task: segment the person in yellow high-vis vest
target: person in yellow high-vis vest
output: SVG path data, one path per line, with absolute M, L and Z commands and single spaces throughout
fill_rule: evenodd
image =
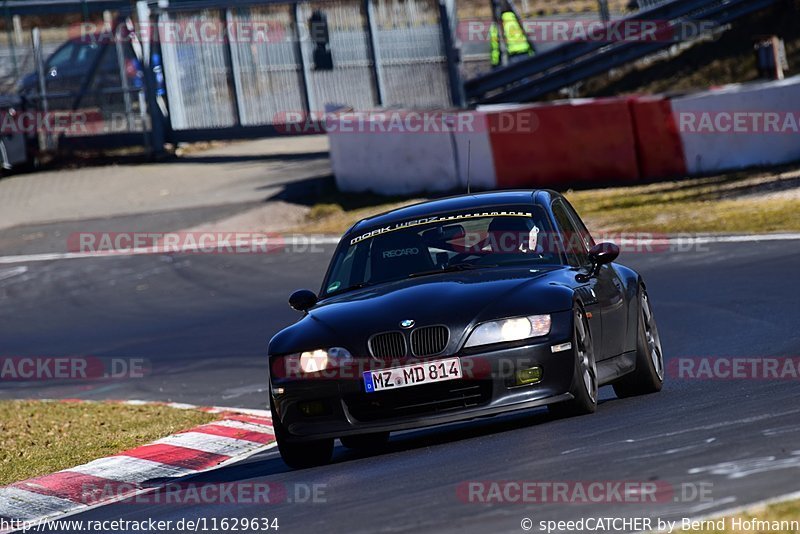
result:
M 508 10 L 501 13 L 501 19 L 503 30 L 503 36 L 509 61 L 515 61 L 522 58 L 533 55 L 534 51 L 528 41 L 521 25 L 514 12 Z M 500 46 L 497 26 L 494 22 L 490 28 L 491 63 L 493 67 L 501 65 L 501 48 Z

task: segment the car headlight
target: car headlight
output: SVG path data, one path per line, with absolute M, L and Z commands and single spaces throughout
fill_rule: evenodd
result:
M 482 323 L 473 330 L 465 344 L 464 348 L 498 343 L 516 341 L 533 337 L 543 336 L 549 333 L 551 326 L 551 315 L 535 315 L 534 316 L 520 317 Z
M 350 352 L 341 347 L 335 347 L 328 349 L 320 349 L 312 351 L 302 352 L 299 357 L 299 365 L 301 370 L 305 373 L 310 373 L 319 372 L 329 368 L 337 366 L 344 361 L 352 358 Z

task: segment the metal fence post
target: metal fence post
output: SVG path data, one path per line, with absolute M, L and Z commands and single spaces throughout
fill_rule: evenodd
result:
M 121 35 L 120 31 L 125 28 L 125 24 L 119 23 L 114 29 L 112 33 L 115 45 L 115 52 L 118 64 L 118 71 L 120 79 L 121 87 L 123 91 L 123 101 L 125 109 L 125 113 L 129 131 L 133 131 L 134 127 L 133 114 L 133 107 L 130 90 L 130 86 L 127 75 L 126 68 L 126 59 Z M 113 113 L 112 115 L 112 129 L 113 127 Z
M 41 48 L 41 33 L 38 27 L 32 28 L 32 43 L 37 71 L 39 91 L 39 105 L 42 113 L 46 118 L 48 114 L 48 106 L 45 71 L 43 52 Z M 52 144 L 52 139 L 49 131 L 38 132 L 37 137 L 39 150 L 43 152 L 49 150 Z
M 598 0 L 600 16 L 601 21 L 606 25 L 610 20 L 610 15 L 608 3 L 608 0 Z
M 236 127 L 242 125 L 240 113 L 237 85 L 238 82 L 234 72 L 234 63 L 232 53 L 232 49 L 230 41 L 230 32 L 226 31 L 223 43 L 223 47 L 225 56 L 227 79 L 231 87 L 231 93 L 235 123 Z M 230 12 L 227 8 L 221 10 L 222 23 L 224 28 L 228 28 Z
M 151 23 L 151 12 L 146 0 L 139 0 L 136 4 L 137 19 L 140 32 L 140 41 L 142 45 L 142 64 L 145 77 L 145 86 L 146 106 L 150 121 L 150 134 L 147 140 L 151 156 L 159 156 L 164 153 L 165 137 L 165 118 L 161 111 L 157 98 L 157 84 L 152 63 L 152 44 L 150 40 L 153 30 Z
M 15 78 L 19 78 L 20 75 L 17 61 L 16 52 L 15 41 L 13 33 L 16 29 L 18 21 L 18 18 L 14 18 L 10 15 L 10 11 L 7 4 L 7 0 L 3 0 L 4 15 L 6 20 L 6 30 L 9 50 L 11 57 L 13 72 Z
M 372 70 L 376 94 L 377 105 L 382 106 L 384 103 L 384 95 L 382 66 L 380 60 L 380 50 L 377 41 L 377 25 L 374 19 L 372 0 L 364 0 L 365 22 L 365 30 L 367 34 L 368 42 L 368 53 L 373 66 Z
M 292 18 L 294 33 L 296 59 L 299 64 L 301 76 L 301 82 L 303 93 L 303 102 L 309 115 L 316 110 L 315 105 L 315 100 L 309 84 L 310 72 L 303 53 L 300 28 L 301 18 L 299 2 L 292 3 Z
M 452 0 L 439 0 L 439 17 L 447 65 L 451 100 L 453 105 L 459 107 L 463 107 L 464 103 L 464 91 L 459 69 L 459 52 L 456 45 L 454 26 L 455 16 L 455 7 Z

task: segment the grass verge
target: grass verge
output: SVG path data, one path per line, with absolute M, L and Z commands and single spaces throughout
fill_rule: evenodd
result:
M 800 534 L 798 526 L 800 522 L 800 501 L 794 500 L 781 503 L 773 504 L 761 509 L 723 518 L 711 519 L 678 532 L 701 534 Z
M 782 231 L 800 231 L 800 170 L 788 170 L 772 174 L 752 172 L 633 186 L 583 190 L 569 190 L 564 193 L 592 229 L 614 232 L 699 233 L 760 233 Z M 375 214 L 420 201 L 419 198 L 391 198 L 367 194 L 330 193 L 310 210 L 306 222 L 294 230 L 307 233 L 341 234 L 358 220 Z
M 720 233 L 759 233 L 800 230 L 800 217 L 796 216 L 800 208 L 800 195 L 797 190 L 798 172 L 772 176 L 738 174 L 628 187 L 566 192 L 566 196 L 592 228 L 613 231 L 635 231 L 669 233 L 699 232 Z
M 164 406 L 131 406 L 119 404 L 89 403 L 68 403 L 33 401 L 0 401 L 0 486 L 75 466 L 138 446 L 194 426 L 215 420 L 219 416 L 192 410 L 180 410 Z

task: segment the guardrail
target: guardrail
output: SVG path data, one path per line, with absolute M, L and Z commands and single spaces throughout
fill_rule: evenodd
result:
M 466 98 L 471 103 L 492 103 L 532 101 L 549 93 L 624 64 L 668 48 L 681 41 L 662 39 L 652 41 L 621 40 L 610 42 L 590 41 L 570 42 L 555 49 L 527 59 L 501 67 L 492 72 L 464 82 Z M 628 22 L 647 21 L 655 22 L 660 33 L 666 33 L 686 22 L 705 22 L 718 27 L 775 3 L 778 0 L 678 0 L 658 5 L 612 23 L 618 25 Z

